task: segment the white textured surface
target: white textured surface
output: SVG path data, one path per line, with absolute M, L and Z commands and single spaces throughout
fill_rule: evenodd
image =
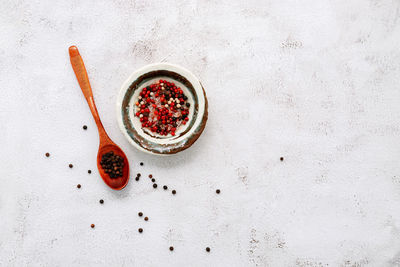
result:
M 400 1 L 377 1 L 227 1 L 2 1 L 0 15 L 0 141 L 0 266 L 400 266 L 400 78 Z M 131 148 L 120 132 L 115 117 L 116 95 L 122 83 L 132 71 L 147 63 L 165 61 L 183 65 L 199 77 L 207 91 L 210 117 L 204 133 L 192 148 L 175 156 L 164 158 L 144 154 Z M 153 174 L 160 185 L 167 184 L 179 192 L 176 196 L 153 188 L 145 177 L 138 183 L 133 179 L 122 192 L 111 191 L 101 181 L 95 168 L 98 139 L 93 120 L 70 67 L 67 49 L 70 44 L 78 45 L 87 67 L 100 114 L 111 137 L 125 149 L 130 160 L 132 173 Z M 146 223 L 136 215 L 141 210 L 151 218 Z M 144 234 L 138 234 L 137 227 L 144 227 Z M 206 246 L 213 248 L 209 255 L 204 251 Z M 82 124 L 88 124 L 88 131 L 82 131 Z M 214 193 L 217 187 L 222 190 L 221 196 Z M 97 202 L 101 197 L 106 201 L 103 206 Z M 52 154 L 47 160 L 43 154 L 48 151 Z M 176 248 L 172 254 L 168 249 L 171 244 Z M 86 174 L 89 168 L 95 171 L 90 175 Z M 82 184 L 80 191 L 74 186 Z

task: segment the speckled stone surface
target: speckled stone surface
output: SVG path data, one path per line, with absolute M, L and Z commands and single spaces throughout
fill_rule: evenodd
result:
M 3 1 L 0 10 L 0 163 L 0 266 L 322 266 L 400 266 L 400 261 L 400 5 L 400 1 L 307 1 L 146 1 L 44 1 Z M 160 157 L 145 154 L 132 148 L 119 131 L 115 115 L 115 100 L 121 85 L 132 71 L 152 62 L 170 62 L 184 66 L 198 76 L 207 92 L 209 103 L 209 119 L 204 133 L 191 148 L 174 156 Z M 111 138 L 123 147 L 130 160 L 132 178 L 127 188 L 119 192 L 109 190 L 98 176 L 95 163 L 98 141 L 95 126 L 69 63 L 68 47 L 73 44 L 78 46 L 87 66 L 99 112 Z M 154 190 L 147 176 L 152 173 L 159 186 Z M 146 222 L 136 214 L 140 211 L 150 218 Z M 143 174 L 139 182 L 133 178 L 136 172 Z M 84 124 L 88 125 L 88 131 L 81 130 Z M 168 184 L 168 193 L 161 188 Z

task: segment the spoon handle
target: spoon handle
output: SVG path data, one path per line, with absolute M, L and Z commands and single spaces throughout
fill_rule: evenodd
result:
M 84 63 L 77 47 L 75 46 L 69 46 L 69 52 L 71 64 L 79 84 L 82 91 L 86 99 L 94 119 L 98 128 L 100 139 L 100 143 L 103 139 L 104 141 L 109 139 L 101 122 L 95 103 L 93 97 L 92 91 L 87 73 Z

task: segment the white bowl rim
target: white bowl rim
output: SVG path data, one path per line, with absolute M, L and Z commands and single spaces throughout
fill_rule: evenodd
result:
M 117 119 L 119 127 L 121 131 L 130 144 L 141 151 L 154 155 L 172 155 L 168 153 L 156 153 L 150 150 L 144 148 L 134 141 L 128 133 L 123 122 L 123 118 L 121 112 L 122 107 L 122 103 L 126 93 L 130 86 L 137 78 L 146 73 L 151 71 L 160 70 L 166 70 L 170 71 L 175 72 L 186 78 L 192 85 L 197 95 L 198 99 L 198 113 L 197 118 L 190 130 L 178 139 L 174 139 L 173 144 L 184 139 L 188 139 L 195 133 L 203 119 L 205 112 L 207 112 L 206 107 L 206 103 L 205 94 L 202 86 L 200 82 L 196 76 L 191 72 L 185 68 L 175 64 L 161 62 L 159 63 L 154 63 L 146 65 L 138 69 L 131 74 L 125 81 L 122 85 L 117 98 L 116 105 Z

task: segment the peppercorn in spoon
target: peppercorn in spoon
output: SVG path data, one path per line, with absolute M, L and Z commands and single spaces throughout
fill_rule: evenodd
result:
M 69 47 L 69 52 L 71 64 L 79 84 L 88 104 L 95 121 L 98 128 L 100 142 L 97 157 L 97 166 L 100 174 L 104 182 L 113 189 L 120 190 L 124 188 L 128 182 L 129 178 L 129 165 L 127 157 L 124 153 L 108 136 L 102 124 L 96 107 L 94 101 L 91 87 L 84 63 L 76 46 Z

